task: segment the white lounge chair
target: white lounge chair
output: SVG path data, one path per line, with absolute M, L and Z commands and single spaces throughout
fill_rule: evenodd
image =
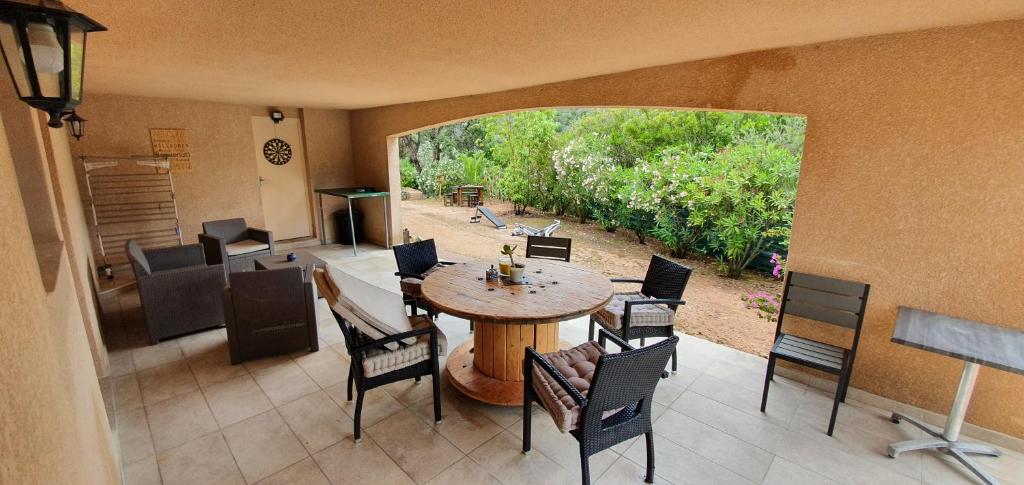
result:
M 515 227 L 511 234 L 515 236 L 535 236 L 550 237 L 560 227 L 561 221 L 556 219 L 553 223 L 541 229 L 535 228 L 518 223 L 515 223 Z

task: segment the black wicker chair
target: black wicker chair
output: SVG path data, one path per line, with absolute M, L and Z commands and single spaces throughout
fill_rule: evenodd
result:
M 401 278 L 400 283 L 405 303 L 410 306 L 412 315 L 417 315 L 417 308 L 425 310 L 432 320 L 438 314 L 422 297 L 420 287 L 423 281 L 429 273 L 440 267 L 455 263 L 444 261 L 439 261 L 434 240 L 429 239 L 421 241 L 392 246 L 398 269 L 395 275 Z
M 653 254 L 644 279 L 616 278 L 610 279 L 614 283 L 638 283 L 643 285 L 638 293 L 616 293 L 611 303 L 603 309 L 591 315 L 588 336 L 592 340 L 594 336 L 595 323 L 600 325 L 610 333 L 618 336 L 627 341 L 640 338 L 642 347 L 647 337 L 673 337 L 675 314 L 678 305 L 686 304 L 682 296 L 692 272 L 690 268 Z M 677 372 L 677 356 L 674 350 L 672 356 L 672 372 Z
M 561 260 L 569 263 L 571 252 L 571 244 L 572 240 L 569 238 L 534 236 L 527 236 L 526 258 L 537 258 Z
M 203 222 L 203 234 L 198 235 L 199 242 L 203 245 L 207 262 L 211 264 L 223 264 L 231 272 L 254 270 L 255 258 L 274 254 L 275 247 L 272 232 L 261 229 L 248 227 L 244 219 L 237 218 L 224 220 Z
M 838 376 L 837 388 L 826 435 L 832 436 L 840 403 L 845 401 L 861 331 L 870 285 L 803 273 L 789 272 L 785 284 L 775 335 L 775 342 L 769 355 L 760 412 L 765 412 L 769 386 L 774 374 L 776 360 L 781 359 Z M 853 330 L 852 346 L 848 349 L 788 334 L 781 332 L 785 315 L 792 315 Z
M 312 277 L 299 266 L 272 270 L 230 273 L 228 277 L 229 285 L 223 289 L 224 312 L 226 321 L 231 364 L 237 364 L 247 360 L 304 349 L 314 353 L 319 349 Z
M 589 457 L 614 445 L 645 434 L 647 451 L 646 482 L 653 483 L 655 463 L 651 410 L 654 392 L 671 354 L 673 353 L 680 337 L 674 336 L 642 349 L 635 349 L 616 335 L 601 330 L 601 340 L 610 339 L 623 350 L 616 354 L 605 353 L 604 347 L 590 341 L 572 349 L 541 355 L 531 347 L 526 348 L 524 364 L 523 453 L 529 452 L 531 447 L 531 404 L 536 402 L 548 411 L 562 432 L 569 432 L 579 443 L 583 485 L 590 484 Z M 586 381 L 582 390 L 571 382 Z

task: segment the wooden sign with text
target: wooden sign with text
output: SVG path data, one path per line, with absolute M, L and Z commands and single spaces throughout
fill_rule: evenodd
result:
M 189 173 L 193 171 L 190 148 L 187 132 L 185 129 L 150 129 L 151 142 L 152 146 L 153 154 L 159 156 L 168 156 L 171 164 L 171 173 Z

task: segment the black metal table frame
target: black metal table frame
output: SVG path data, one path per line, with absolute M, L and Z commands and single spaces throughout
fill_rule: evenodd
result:
M 318 197 L 318 202 L 320 222 L 320 239 L 321 245 L 326 245 L 327 241 L 323 208 L 323 194 L 345 198 L 348 203 L 349 218 L 352 241 L 353 255 L 357 257 L 358 253 L 354 222 L 354 207 L 352 201 L 356 199 L 376 197 L 381 197 L 383 202 L 383 210 L 385 237 L 385 247 L 390 249 L 390 231 L 387 206 L 389 193 L 366 188 L 353 187 L 351 188 L 330 188 L 314 189 Z

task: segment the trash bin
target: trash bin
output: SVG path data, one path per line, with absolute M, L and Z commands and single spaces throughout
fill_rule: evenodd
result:
M 347 245 L 352 245 L 353 239 L 348 210 L 340 210 L 334 213 L 334 217 L 336 228 L 336 239 L 340 244 Z M 355 230 L 355 241 L 360 244 L 364 239 L 364 234 L 362 225 L 363 221 L 363 213 L 354 210 L 352 222 Z

